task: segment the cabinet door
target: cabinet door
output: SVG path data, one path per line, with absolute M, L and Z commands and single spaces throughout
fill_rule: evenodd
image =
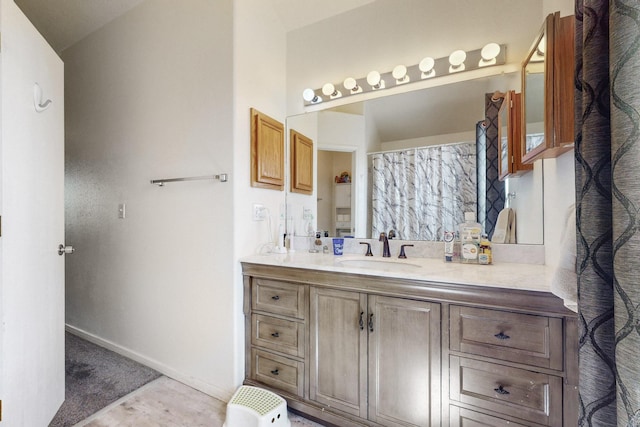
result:
M 366 419 L 367 413 L 366 400 L 367 370 L 366 363 L 367 333 L 365 317 L 366 313 L 366 296 L 358 293 L 311 288 L 310 301 L 310 398 L 319 403 Z
M 369 331 L 369 420 L 385 426 L 439 426 L 441 417 L 440 404 L 441 379 L 440 374 L 440 308 L 439 304 L 380 296 L 370 296 L 368 325 Z
M 335 191 L 335 204 L 336 208 L 351 208 L 351 184 L 336 184 Z

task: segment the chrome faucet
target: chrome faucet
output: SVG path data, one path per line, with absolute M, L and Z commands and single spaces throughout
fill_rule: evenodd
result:
M 382 257 L 390 257 L 390 251 L 388 239 L 386 233 L 382 232 L 383 233 L 380 233 L 379 241 L 383 242 L 383 252 Z

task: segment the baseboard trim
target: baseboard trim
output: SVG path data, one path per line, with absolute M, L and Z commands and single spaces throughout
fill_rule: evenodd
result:
M 110 341 L 71 325 L 67 324 L 65 326 L 66 331 L 81 338 L 119 354 L 151 368 L 170 378 L 186 385 L 224 402 L 228 402 L 235 391 L 224 390 L 220 388 L 184 374 L 173 368 L 156 360 L 150 358 Z

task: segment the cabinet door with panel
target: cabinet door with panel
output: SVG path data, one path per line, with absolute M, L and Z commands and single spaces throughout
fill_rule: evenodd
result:
M 366 295 L 359 293 L 311 287 L 310 293 L 310 399 L 322 404 L 365 419 L 367 415 L 366 401 L 367 373 L 366 361 L 367 335 L 365 326 L 366 304 Z
M 369 359 L 369 420 L 385 426 L 439 426 L 441 417 L 440 408 L 440 392 L 441 388 L 440 367 L 440 304 L 373 295 L 368 299 Z
M 439 426 L 441 416 L 440 403 L 441 380 L 440 375 L 440 305 L 433 303 L 344 291 L 311 288 L 310 324 L 311 348 L 310 398 L 323 405 L 341 410 L 384 426 Z

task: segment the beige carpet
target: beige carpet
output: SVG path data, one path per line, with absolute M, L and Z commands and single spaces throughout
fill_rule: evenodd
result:
M 226 403 L 220 401 L 174 380 L 164 377 L 160 377 L 116 402 L 76 425 L 75 427 L 179 427 L 222 427 L 225 419 Z M 293 414 L 288 414 L 292 427 L 322 427 L 321 425 Z

